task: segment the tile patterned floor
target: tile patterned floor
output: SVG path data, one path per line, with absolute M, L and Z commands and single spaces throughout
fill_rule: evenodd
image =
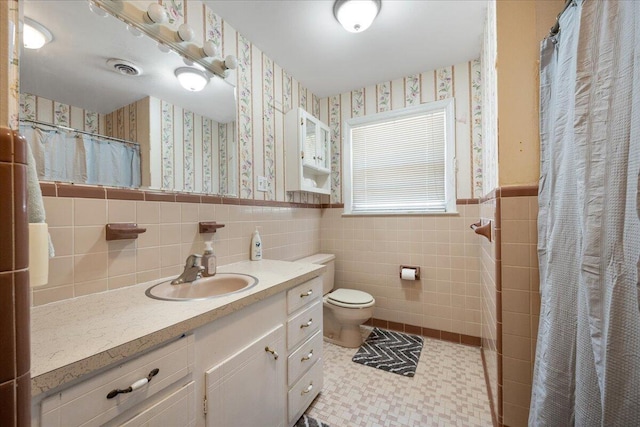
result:
M 357 350 L 344 348 L 324 342 L 324 389 L 306 413 L 329 424 L 333 427 L 355 427 L 464 426 L 492 426 L 490 411 L 480 353 L 477 348 L 426 338 L 415 377 L 409 378 L 352 362 L 351 359 Z

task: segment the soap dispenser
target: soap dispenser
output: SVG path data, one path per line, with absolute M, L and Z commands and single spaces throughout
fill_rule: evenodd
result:
M 251 246 L 250 259 L 255 261 L 256 260 L 262 260 L 262 246 L 261 239 L 257 226 L 251 240 Z
M 210 241 L 205 241 L 205 250 L 202 257 L 201 261 L 201 265 L 204 266 L 204 270 L 201 274 L 205 277 L 210 277 L 216 274 L 217 265 L 217 261 L 216 257 L 213 253 L 212 242 Z

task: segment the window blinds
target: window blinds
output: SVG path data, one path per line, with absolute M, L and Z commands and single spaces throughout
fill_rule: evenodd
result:
M 446 119 L 445 110 L 437 110 L 409 117 L 355 127 L 351 129 L 352 169 L 352 212 L 446 211 L 445 176 L 445 149 Z

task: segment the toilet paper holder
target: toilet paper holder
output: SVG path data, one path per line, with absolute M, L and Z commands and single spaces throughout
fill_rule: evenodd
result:
M 402 280 L 402 270 L 405 269 L 411 269 L 415 270 L 415 280 L 420 280 L 420 267 L 418 266 L 412 266 L 404 265 L 400 265 L 399 272 L 399 276 Z

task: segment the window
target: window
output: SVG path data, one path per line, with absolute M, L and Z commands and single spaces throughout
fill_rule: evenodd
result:
M 345 179 L 345 214 L 374 214 L 455 212 L 455 170 L 454 103 L 453 98 L 413 107 L 347 120 L 344 131 L 343 167 Z

